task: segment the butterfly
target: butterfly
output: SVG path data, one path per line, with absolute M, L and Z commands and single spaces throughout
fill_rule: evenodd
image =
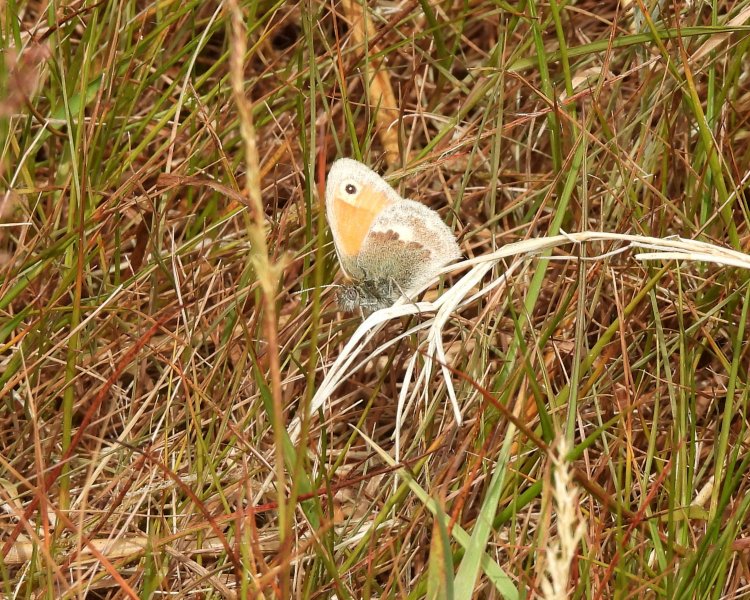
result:
M 443 266 L 461 257 L 461 252 L 452 230 L 441 219 L 437 212 L 418 202 L 403 198 L 380 176 L 362 163 L 351 159 L 343 158 L 335 161 L 328 174 L 325 197 L 327 217 L 332 231 L 334 243 L 341 267 L 352 283 L 340 287 L 336 299 L 341 310 L 350 312 L 360 308 L 367 314 L 392 305 L 402 296 L 410 298 L 435 277 Z

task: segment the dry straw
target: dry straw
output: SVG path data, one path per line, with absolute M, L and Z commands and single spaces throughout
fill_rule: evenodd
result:
M 750 255 L 713 244 L 676 237 L 662 238 L 602 232 L 580 232 L 541 238 L 536 238 L 505 245 L 498 251 L 447 267 L 443 272 L 451 272 L 470 267 L 469 271 L 436 300 L 406 303 L 402 299 L 394 306 L 372 313 L 356 330 L 329 369 L 311 401 L 308 414 L 314 414 L 331 400 L 336 389 L 354 373 L 402 339 L 417 333 L 422 337 L 418 342 L 420 351 L 413 354 L 406 365 L 397 406 L 395 457 L 400 457 L 400 441 L 399 434 L 405 413 L 412 400 L 426 395 L 435 369 L 440 372 L 457 422 L 461 422 L 461 410 L 447 363 L 443 337 L 443 331 L 451 316 L 474 304 L 477 300 L 506 285 L 511 275 L 529 259 L 536 257 L 552 260 L 549 256 L 539 257 L 540 253 L 559 247 L 594 242 L 624 242 L 624 246 L 612 252 L 585 260 L 600 260 L 607 256 L 635 249 L 634 259 L 642 261 L 657 260 L 681 260 L 705 262 L 750 269 Z M 364 352 L 386 323 L 406 315 L 433 315 L 386 341 L 364 356 Z M 491 270 L 510 257 L 515 258 L 503 273 L 477 290 L 478 285 Z M 289 428 L 291 437 L 296 442 L 300 429 L 300 420 L 295 418 Z M 426 357 L 418 368 L 418 357 L 422 354 Z M 579 259 L 574 255 L 554 259 Z
M 579 495 L 566 457 L 570 449 L 567 440 L 560 435 L 550 456 L 553 468 L 551 494 L 556 520 L 556 533 L 548 540 L 546 556 L 546 569 L 541 581 L 542 597 L 546 600 L 566 600 L 568 596 L 568 583 L 570 579 L 571 565 L 577 553 L 577 548 L 586 531 L 585 524 L 582 520 L 578 504 Z

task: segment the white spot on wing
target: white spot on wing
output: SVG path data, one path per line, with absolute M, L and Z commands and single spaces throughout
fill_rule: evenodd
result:
M 387 233 L 388 231 L 392 231 L 398 235 L 401 240 L 408 242 L 417 241 L 415 234 L 414 229 L 406 225 L 394 223 L 382 222 L 378 222 L 371 227 L 371 231 L 379 233 Z

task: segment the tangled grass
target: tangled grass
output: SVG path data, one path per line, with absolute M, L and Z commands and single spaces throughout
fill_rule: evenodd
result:
M 8 0 L 0 7 L 0 593 L 9 598 L 736 598 L 750 596 L 748 435 L 748 181 L 750 177 L 750 3 L 530 2 L 256 2 L 74 1 L 68 4 Z M 330 286 L 341 280 L 321 204 L 326 168 L 338 155 L 357 158 L 384 172 L 403 194 L 434 207 L 456 231 L 467 261 L 448 268 L 438 288 L 365 319 L 337 312 Z

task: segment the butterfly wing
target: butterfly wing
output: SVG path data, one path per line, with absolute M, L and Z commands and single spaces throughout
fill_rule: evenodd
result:
M 403 294 L 408 296 L 432 280 L 443 266 L 461 257 L 461 252 L 452 231 L 433 210 L 417 202 L 402 199 L 383 210 L 374 220 L 363 241 L 354 266 L 358 279 L 388 282 L 393 286 L 396 298 Z
M 357 277 L 351 270 L 356 266 L 356 258 L 375 219 L 388 207 L 402 200 L 398 193 L 373 171 L 361 163 L 350 159 L 338 159 L 332 166 L 328 176 L 326 188 L 326 212 L 331 229 L 337 254 L 344 270 L 349 276 Z

